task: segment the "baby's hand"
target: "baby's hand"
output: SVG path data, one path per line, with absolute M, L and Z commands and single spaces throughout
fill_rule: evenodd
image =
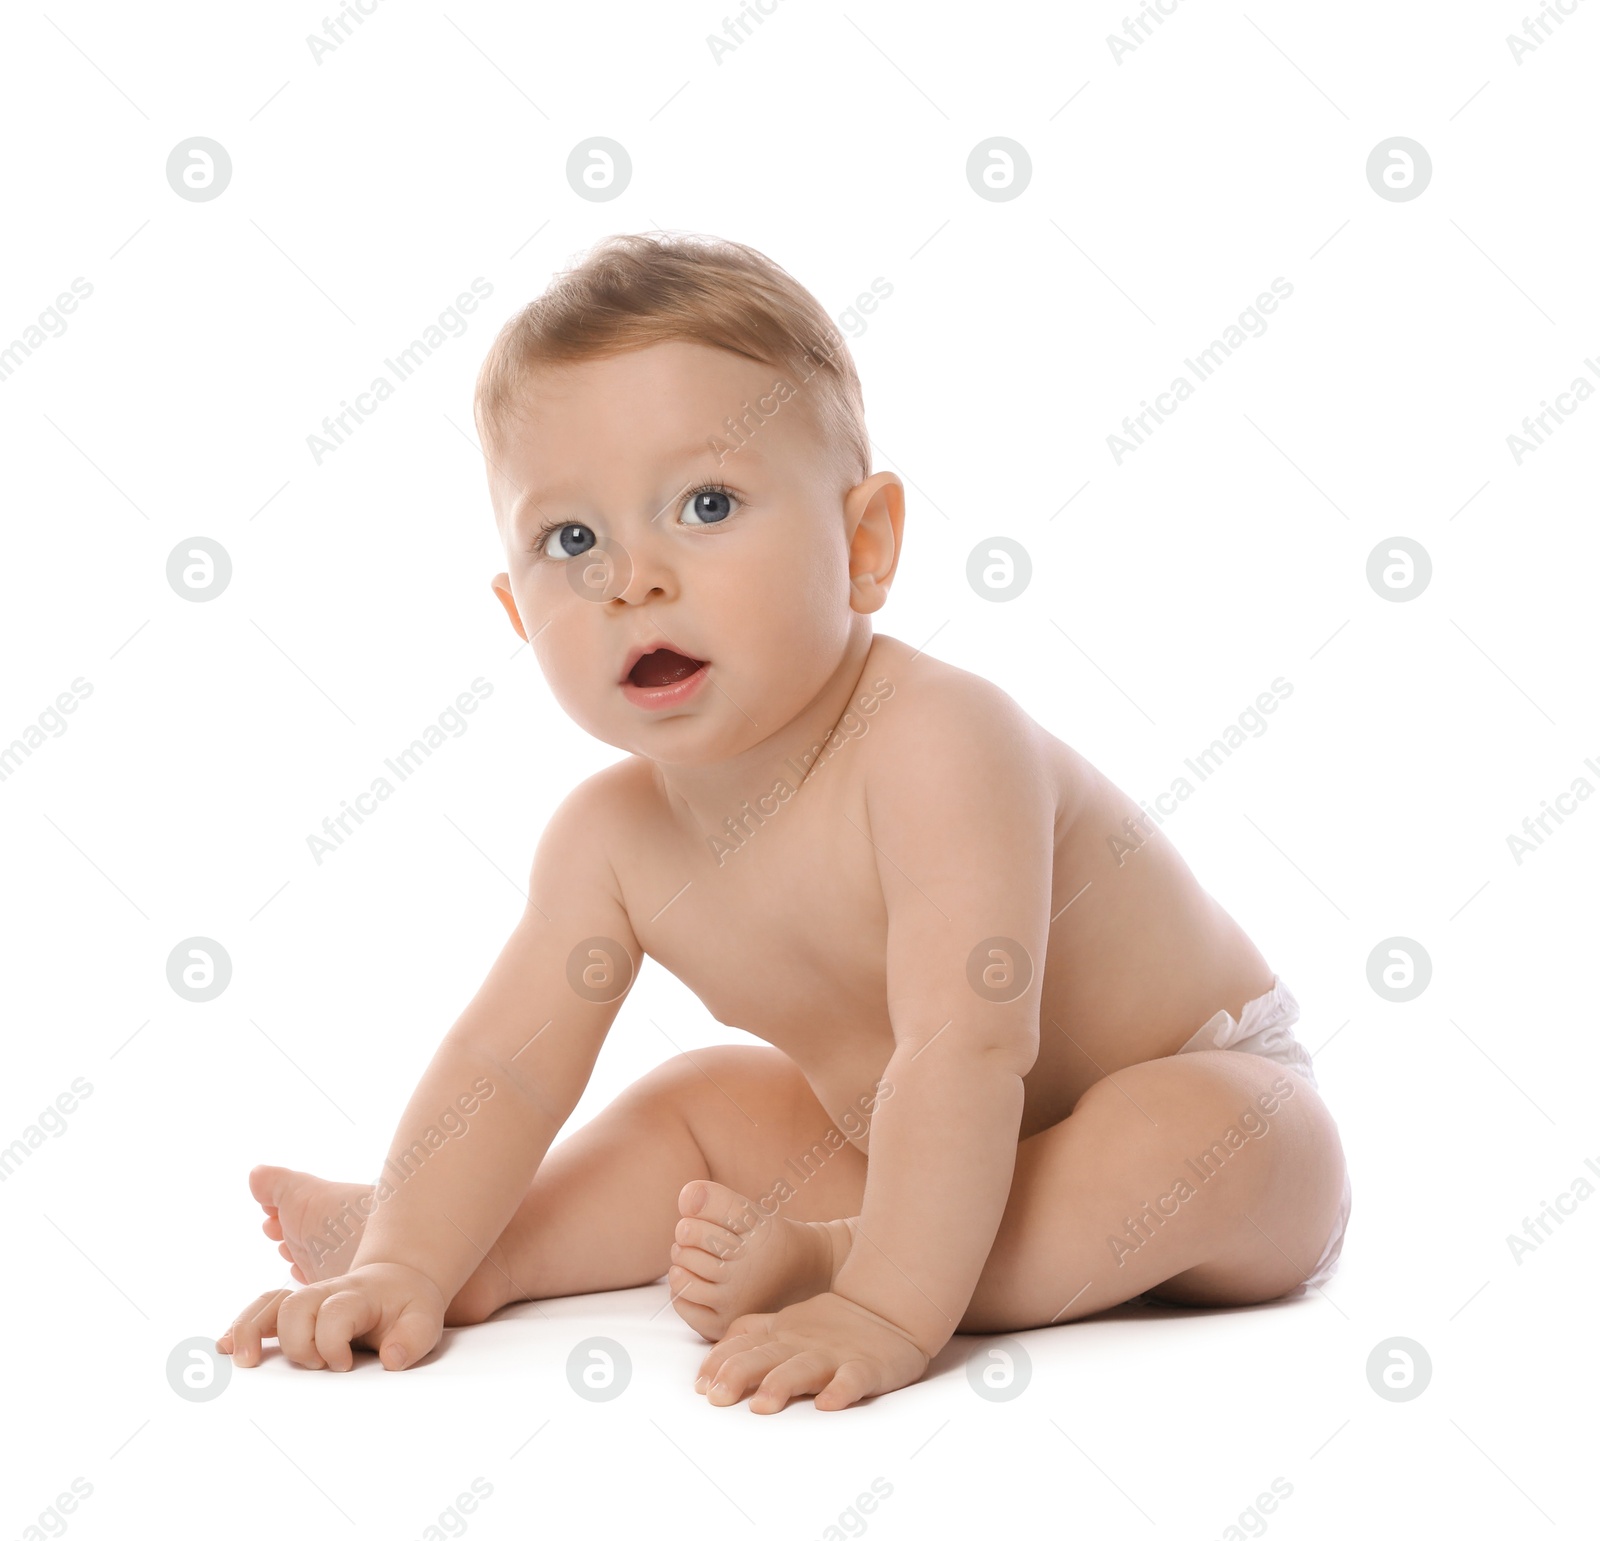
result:
M 352 1345 L 377 1350 L 384 1368 L 401 1369 L 422 1359 L 440 1341 L 446 1304 L 433 1280 L 416 1269 L 397 1263 L 374 1263 L 297 1290 L 281 1289 L 263 1294 L 243 1312 L 217 1342 L 217 1351 L 232 1355 L 237 1366 L 248 1367 L 260 1362 L 262 1338 L 276 1337 L 286 1358 L 307 1368 L 350 1369 L 353 1363 Z
M 897 1326 L 843 1297 L 828 1291 L 774 1313 L 743 1315 L 732 1322 L 727 1335 L 707 1354 L 694 1387 L 716 1405 L 731 1405 L 755 1388 L 749 1407 L 756 1413 L 780 1411 L 792 1397 L 815 1392 L 815 1406 L 826 1411 L 845 1408 L 863 1397 L 899 1389 L 918 1380 L 929 1365 L 929 1356 Z

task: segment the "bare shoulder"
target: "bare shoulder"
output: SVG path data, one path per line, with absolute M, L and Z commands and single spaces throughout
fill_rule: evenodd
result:
M 862 676 L 862 688 L 879 696 L 880 748 L 927 752 L 936 747 L 947 753 L 998 754 L 1006 758 L 1046 755 L 1048 746 L 1056 742 L 1010 695 L 992 681 L 917 650 L 894 637 L 877 636 Z
M 602 841 L 611 849 L 625 849 L 627 839 L 642 834 L 645 826 L 659 817 L 661 807 L 658 775 L 652 763 L 644 756 L 630 755 L 586 777 L 568 794 L 551 818 L 586 829 L 591 839 Z
M 545 861 L 562 868 L 569 877 L 582 873 L 589 881 L 620 897 L 618 856 L 636 847 L 651 819 L 655 804 L 652 771 L 648 761 L 634 755 L 599 770 L 578 783 L 553 810 L 540 837 L 536 866 Z
M 893 637 L 877 636 L 861 684 L 880 693 L 881 703 L 873 731 L 879 738 L 876 758 L 908 787 L 914 784 L 903 775 L 908 757 L 928 763 L 935 753 L 946 763 L 1003 774 L 1011 785 L 1033 780 L 1042 781 L 1054 803 L 1058 823 L 1079 808 L 1098 774 L 1090 763 L 1031 716 L 1010 694 L 990 679 L 928 655 Z

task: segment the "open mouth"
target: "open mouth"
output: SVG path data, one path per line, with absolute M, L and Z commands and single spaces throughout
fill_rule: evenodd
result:
M 656 689 L 678 684 L 705 667 L 705 661 L 692 658 L 668 648 L 659 648 L 641 656 L 628 675 L 628 682 L 642 689 Z

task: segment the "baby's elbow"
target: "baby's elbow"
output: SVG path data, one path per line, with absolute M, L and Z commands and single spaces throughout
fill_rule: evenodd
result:
M 1020 1078 L 1027 1075 L 1038 1057 L 1040 1042 L 1037 1027 L 959 1033 L 953 1023 L 946 1031 L 900 1043 L 897 1050 L 918 1067 L 942 1063 L 948 1069 L 964 1078 L 984 1078 L 997 1074 L 1013 1074 Z
M 1004 1035 L 991 1037 L 977 1046 L 977 1052 L 990 1066 L 1016 1075 L 1021 1078 L 1027 1075 L 1037 1060 L 1040 1046 L 1040 1037 L 1036 1024 L 1031 1030 L 1021 1029 Z

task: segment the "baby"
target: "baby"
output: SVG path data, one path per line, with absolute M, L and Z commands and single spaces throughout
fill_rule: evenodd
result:
M 641 1286 L 666 1274 L 676 1312 L 712 1345 L 694 1386 L 712 1402 L 770 1413 L 807 1394 L 828 1411 L 914 1383 L 954 1333 L 1006 1333 L 1084 1318 L 1137 1296 L 1186 1305 L 1238 1306 L 1301 1293 L 1333 1273 L 1351 1203 L 1341 1143 L 1294 1027 L 1295 998 L 1136 803 L 991 683 L 873 630 L 903 549 L 904 485 L 872 470 L 859 380 L 842 338 L 805 288 L 748 246 L 699 238 L 634 234 L 608 239 L 504 326 L 481 370 L 474 402 L 507 569 L 491 585 L 567 715 L 627 757 L 580 784 L 551 815 L 534 855 L 525 912 L 407 1105 L 377 1186 L 338 1184 L 277 1167 L 255 1167 L 249 1184 L 301 1288 L 269 1291 L 241 1312 L 217 1347 L 251 1367 L 271 1336 L 297 1365 L 345 1370 L 362 1347 L 392 1370 L 417 1364 L 452 1326 L 479 1323 L 510 1302 Z M 553 1148 L 647 953 L 683 981 L 718 1019 L 764 1040 L 672 1057 Z

